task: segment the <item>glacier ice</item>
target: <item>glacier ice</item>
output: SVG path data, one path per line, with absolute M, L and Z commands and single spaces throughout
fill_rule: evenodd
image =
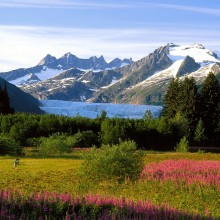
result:
M 76 116 L 80 116 L 92 118 L 95 118 L 100 115 L 103 110 L 107 113 L 107 117 L 111 118 L 115 117 L 122 118 L 135 118 L 133 119 L 143 118 L 144 115 L 147 110 L 151 111 L 151 112 L 154 117 L 158 117 L 162 109 L 162 106 L 144 105 L 121 104 L 105 103 L 94 103 L 80 102 L 76 102 L 57 100 L 41 100 L 41 105 L 42 103 L 41 109 L 45 111 L 46 113 L 51 114 L 61 115 L 73 117 Z

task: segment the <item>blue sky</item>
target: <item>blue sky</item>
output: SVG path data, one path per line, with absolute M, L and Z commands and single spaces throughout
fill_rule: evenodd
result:
M 213 50 L 220 50 L 220 0 L 159 0 L 139 0 L 135 1 L 129 0 L 53 0 L 0 0 L 0 71 L 6 71 L 21 67 L 29 67 L 35 65 L 47 54 L 51 54 L 57 57 L 61 56 L 65 53 L 70 52 L 79 57 L 87 58 L 94 55 L 99 56 L 103 55 L 108 62 L 115 57 L 124 58 L 132 58 L 136 60 L 140 59 L 148 54 L 158 47 L 170 42 L 178 44 L 186 44 L 201 43 L 206 47 Z

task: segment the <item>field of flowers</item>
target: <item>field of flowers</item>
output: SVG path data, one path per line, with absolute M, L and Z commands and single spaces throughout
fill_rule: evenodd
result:
M 220 154 L 176 153 L 162 153 L 160 154 L 146 154 L 145 160 L 146 164 L 144 169 L 138 181 L 132 182 L 128 180 L 123 183 L 109 182 L 101 182 L 97 184 L 90 182 L 82 183 L 77 174 L 83 159 L 59 158 L 22 158 L 19 166 L 15 168 L 13 166 L 14 158 L 10 158 L 0 157 L 0 219 L 55 219 L 88 219 L 220 219 Z

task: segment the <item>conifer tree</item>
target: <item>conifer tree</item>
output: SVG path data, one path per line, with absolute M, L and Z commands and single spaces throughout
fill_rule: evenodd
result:
M 217 79 L 213 73 L 209 73 L 204 82 L 201 91 L 201 107 L 200 105 L 201 116 L 204 123 L 206 134 L 211 137 L 214 133 L 215 129 L 217 129 L 219 123 L 220 115 L 220 87 Z
M 12 107 L 11 109 L 10 102 L 8 94 L 6 82 L 5 81 L 4 89 L 1 89 L 1 86 L 0 89 L 0 113 L 5 114 L 10 114 L 14 113 L 14 109 Z
M 189 129 L 187 134 L 189 139 L 191 139 L 194 133 L 195 128 L 197 124 L 197 116 L 198 118 L 197 111 L 197 89 L 195 81 L 195 79 L 191 77 L 192 78 L 185 77 L 185 78 L 180 84 L 180 91 L 178 95 L 179 110 L 182 115 L 187 119 L 188 123 L 189 126 L 188 127 Z
M 3 113 L 3 92 L 0 84 L 0 113 Z
M 164 102 L 163 115 L 169 118 L 171 118 L 175 117 L 175 116 L 178 111 L 179 107 L 178 96 L 180 89 L 179 83 L 179 79 L 177 78 L 173 78 L 169 85 L 169 86 L 166 93 L 164 97 Z
M 198 145 L 202 145 L 200 146 L 204 145 L 205 141 L 206 141 L 205 130 L 203 122 L 201 118 L 200 118 L 197 125 L 196 130 L 195 128 L 194 140 L 197 146 Z

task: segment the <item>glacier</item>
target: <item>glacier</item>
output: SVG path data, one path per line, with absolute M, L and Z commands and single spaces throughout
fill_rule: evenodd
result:
M 215 63 L 216 62 L 220 62 L 220 60 L 214 56 L 214 54 L 211 50 L 203 48 L 205 47 L 200 44 L 186 45 L 178 45 L 170 44 L 169 52 L 168 57 L 174 62 L 181 59 L 184 59 L 187 55 L 191 57 L 198 63 L 201 65 L 205 65 L 209 62 Z M 218 53 L 217 54 L 218 56 Z
M 124 104 L 102 103 L 75 102 L 58 100 L 40 100 L 41 104 L 40 108 L 44 111 L 49 114 L 53 114 L 67 116 L 72 117 L 77 116 L 81 116 L 91 118 L 95 118 L 101 115 L 101 112 L 104 111 L 107 113 L 107 117 L 111 118 L 115 117 L 119 118 L 123 118 L 138 119 L 143 118 L 143 117 L 148 109 L 152 114 L 154 118 L 159 116 L 162 109 L 162 106 L 149 105 L 140 105 Z

